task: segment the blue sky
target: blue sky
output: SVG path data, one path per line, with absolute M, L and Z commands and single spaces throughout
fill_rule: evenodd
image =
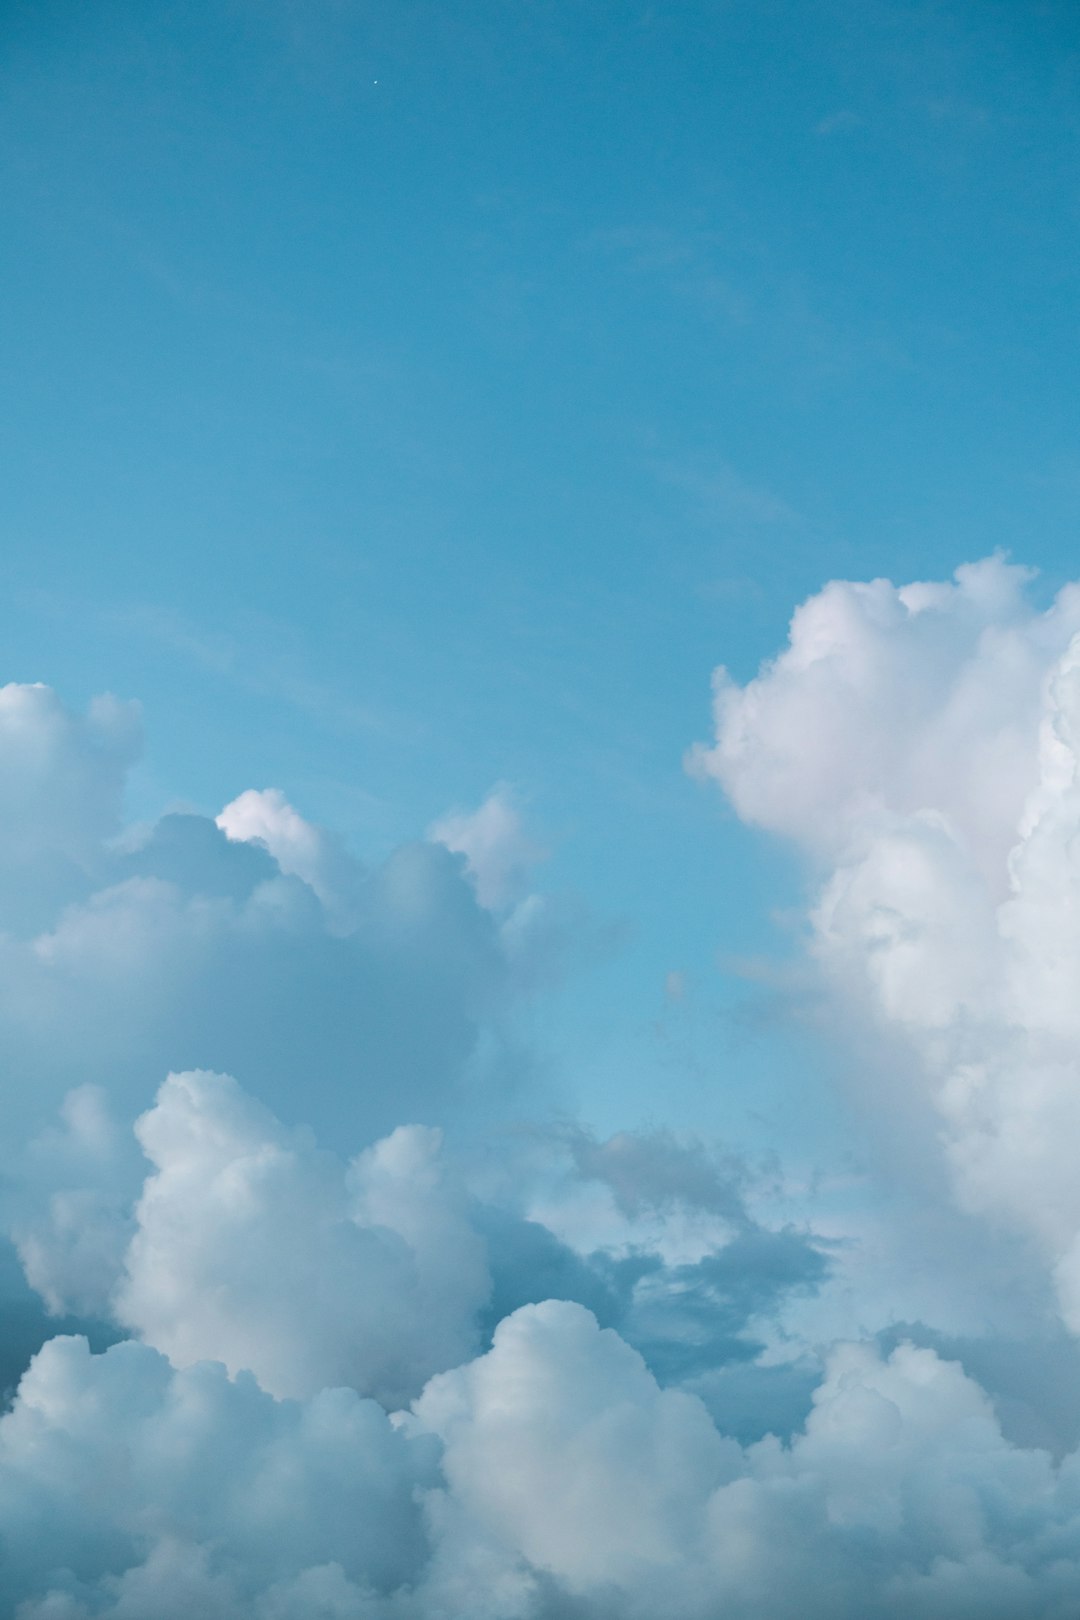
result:
M 141 699 L 149 740 L 128 795 L 135 818 L 179 802 L 212 812 L 247 785 L 274 785 L 367 857 L 506 780 L 555 856 L 540 881 L 576 892 L 600 924 L 624 924 L 621 943 L 542 1015 L 545 1035 L 601 1120 L 614 1090 L 623 1111 L 681 1116 L 721 1128 L 780 1096 L 792 1065 L 815 1066 L 723 961 L 792 949 L 770 914 L 800 901 L 800 871 L 681 772 L 683 750 L 708 734 L 708 672 L 721 661 L 743 680 L 781 644 L 792 607 L 829 577 L 925 577 L 1005 546 L 1057 584 L 1070 571 L 1080 490 L 1075 430 L 1078 103 L 1075 17 L 1060 5 L 821 4 L 256 4 L 9 5 L 2 25 L 8 87 L 0 129 L 5 178 L 3 631 L 8 678 L 51 681 L 76 706 L 103 688 Z M 663 980 L 673 968 L 689 975 L 695 1011 L 664 1009 Z

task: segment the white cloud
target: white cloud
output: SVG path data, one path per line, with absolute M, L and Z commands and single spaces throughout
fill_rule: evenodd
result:
M 724 1436 L 694 1397 L 660 1388 L 638 1355 L 579 1307 L 552 1301 L 520 1310 L 503 1324 L 486 1356 L 434 1379 L 403 1420 L 345 1390 L 324 1391 L 306 1402 L 274 1401 L 252 1382 L 206 1364 L 177 1372 L 151 1349 L 128 1342 L 94 1358 L 79 1339 L 54 1339 L 38 1357 L 0 1428 L 0 1530 L 8 1550 L 0 1576 L 0 1599 L 21 1620 L 167 1620 L 186 1611 L 245 1620 L 297 1620 L 306 1615 L 371 1620 L 554 1620 L 558 1617 L 702 1620 L 721 1612 L 738 1620 L 908 1620 L 911 1614 L 1056 1620 L 1080 1599 L 1080 1523 L 1076 1517 L 1077 1458 L 1055 1468 L 1046 1453 L 1007 1444 L 986 1397 L 957 1365 L 906 1344 L 886 1358 L 865 1345 L 835 1350 L 806 1426 L 788 1448 L 770 1439 L 744 1448 Z
M 435 1479 L 435 1449 L 427 1439 L 410 1440 L 376 1405 L 347 1390 L 324 1391 L 305 1404 L 273 1401 L 250 1379 L 229 1380 L 223 1367 L 207 1364 L 177 1372 L 155 1351 L 129 1341 L 93 1358 L 82 1339 L 61 1338 L 47 1344 L 24 1379 L 14 1409 L 0 1420 L 0 1529 L 6 1546 L 0 1588 L 3 1613 L 38 1619 L 106 1614 L 117 1620 L 170 1620 L 174 1616 L 297 1616 L 303 1595 L 326 1594 L 329 1613 L 372 1615 L 374 1593 L 398 1588 L 415 1574 L 426 1554 L 426 1536 L 414 1492 Z
M 716 740 L 691 755 L 696 768 L 718 780 L 743 818 L 792 839 L 830 861 L 873 831 L 877 819 L 938 812 L 989 881 L 1002 890 L 1005 860 L 1035 772 L 1044 680 L 1080 625 L 1080 589 L 1068 587 L 1046 613 L 1035 612 L 1024 591 L 1030 574 L 995 557 L 958 570 L 954 583 L 895 586 L 888 581 L 831 583 L 795 611 L 788 646 L 742 689 L 720 668 L 715 677 Z
M 1056 1474 L 1046 1454 L 1007 1445 L 985 1396 L 956 1365 L 904 1344 L 887 1361 L 867 1346 L 835 1350 L 804 1432 L 786 1449 L 770 1439 L 743 1450 L 719 1434 L 699 1401 L 658 1387 L 637 1355 L 579 1308 L 552 1303 L 519 1312 L 502 1325 L 491 1353 L 470 1366 L 434 1379 L 415 1409 L 420 1423 L 444 1438 L 446 1490 L 436 1501 L 438 1578 L 452 1580 L 455 1565 L 501 1558 L 542 1595 L 544 1577 L 585 1604 L 571 1613 L 635 1616 L 848 1617 L 942 1614 L 1051 1615 L 1060 1599 L 1076 1600 L 1080 1542 L 1072 1510 L 1073 1458 Z M 548 1613 L 541 1595 L 535 1611 L 525 1600 L 492 1613 Z
M 421 1425 L 439 1434 L 446 1446 L 444 1461 L 454 1515 L 507 1550 L 579 1591 L 609 1583 L 630 1584 L 658 1569 L 678 1570 L 703 1537 L 705 1505 L 712 1489 L 739 1471 L 739 1448 L 721 1438 L 698 1399 L 678 1391 L 661 1391 L 639 1357 L 612 1330 L 598 1330 L 594 1319 L 578 1305 L 550 1302 L 520 1310 L 499 1327 L 492 1352 L 471 1365 L 435 1379 L 415 1407 Z
M 883 1043 L 864 1084 L 888 1105 L 886 1078 L 891 1071 L 909 1091 L 914 1078 L 926 1111 L 926 1133 L 941 1134 L 961 1203 L 1033 1235 L 1056 1270 L 1066 1319 L 1080 1328 L 1080 1201 L 1073 1161 L 1080 1128 L 1080 1018 L 1074 986 L 1080 981 L 1080 868 L 1075 847 L 1080 818 L 1080 589 L 1068 586 L 1044 612 L 1031 605 L 1026 572 L 994 559 L 959 570 L 951 585 L 831 584 L 795 613 L 789 647 L 744 688 L 718 680 L 715 745 L 696 754 L 697 766 L 719 780 L 744 818 L 796 840 L 826 872 L 812 916 L 815 955 L 851 1028 L 869 1020 Z
M 490 1289 L 482 1241 L 468 1224 L 463 1197 L 441 1161 L 439 1132 L 405 1125 L 347 1165 L 316 1149 L 306 1132 L 288 1132 L 228 1076 L 194 1073 L 170 1076 L 136 1131 L 154 1168 L 135 1209 L 136 1226 L 114 1302 L 118 1319 L 180 1366 L 220 1359 L 232 1372 L 249 1371 L 273 1394 L 303 1397 L 343 1384 L 397 1406 L 417 1392 L 431 1373 L 465 1359 L 477 1345 L 476 1319 Z

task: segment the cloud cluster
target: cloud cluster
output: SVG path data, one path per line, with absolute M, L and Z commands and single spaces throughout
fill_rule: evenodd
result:
M 502 1104 L 476 1086 L 476 1052 L 498 1038 L 508 1005 L 532 975 L 552 907 L 523 891 L 526 868 L 539 854 L 505 788 L 472 814 L 443 819 L 428 842 L 403 845 L 371 873 L 328 833 L 307 823 L 276 790 L 249 790 L 211 819 L 173 813 L 133 837 L 120 826 L 122 774 L 135 742 L 107 701 L 81 721 L 45 689 L 13 689 L 8 707 L 21 713 L 21 749 L 8 758 L 9 801 L 34 822 L 45 865 L 82 840 L 81 886 L 66 889 L 37 933 L 0 935 L 9 974 L 0 993 L 0 1046 L 25 1079 L 1 1101 L 10 1163 L 5 1215 L 28 1278 L 50 1311 L 117 1321 L 185 1362 L 204 1355 L 254 1370 L 274 1392 L 305 1394 L 336 1380 L 400 1401 L 434 1369 L 464 1358 L 505 1311 L 555 1292 L 586 1302 L 683 1377 L 709 1359 L 749 1360 L 760 1346 L 745 1329 L 789 1288 L 815 1285 L 823 1262 L 809 1239 L 749 1224 L 741 1194 L 688 1148 L 624 1135 L 606 1144 L 547 1140 L 547 1185 L 528 1203 L 512 1185 L 465 1217 L 462 1193 L 450 1197 L 431 1133 L 400 1122 L 484 1120 Z M 246 1087 L 191 1067 L 174 1075 L 132 1137 L 131 1121 L 175 1059 L 235 1067 Z M 71 802 L 61 835 L 36 806 L 44 792 Z M 349 1166 L 297 1132 L 311 1120 L 323 1142 L 353 1153 L 383 1136 Z M 375 1208 L 376 1178 L 386 1200 L 396 1185 L 396 1214 Z M 106 720 L 129 751 L 105 748 Z M 43 906 L 32 865 L 23 884 Z
M 324 1391 L 304 1404 L 273 1399 L 248 1375 L 231 1380 L 221 1365 L 205 1363 L 176 1372 L 161 1354 L 129 1341 L 93 1357 L 79 1338 L 55 1338 L 43 1348 L 24 1380 L 12 1410 L 0 1420 L 0 1527 L 5 1553 L 0 1579 L 3 1612 L 28 1620 L 69 1620 L 102 1613 L 120 1620 L 179 1620 L 196 1614 L 216 1620 L 247 1614 L 292 1620 L 308 1615 L 370 1616 L 369 1599 L 408 1580 L 425 1557 L 426 1536 L 415 1492 L 437 1480 L 435 1448 L 391 1425 L 381 1407 L 345 1389 Z
M 134 1130 L 149 1168 L 138 1191 L 123 1199 L 116 1132 L 97 1091 L 84 1087 L 66 1099 L 61 1127 L 32 1144 L 31 1155 L 66 1180 L 39 1218 L 15 1233 L 25 1273 L 51 1310 L 111 1320 L 185 1367 L 205 1358 L 254 1375 L 271 1394 L 301 1398 L 342 1383 L 393 1408 L 417 1394 L 430 1374 L 465 1361 L 513 1309 L 554 1296 L 580 1302 L 647 1354 L 653 1369 L 669 1381 L 693 1381 L 755 1360 L 764 1346 L 756 1333 L 794 1292 L 815 1292 L 827 1274 L 827 1260 L 811 1233 L 763 1224 L 748 1208 L 751 1171 L 732 1155 L 713 1161 L 701 1145 L 658 1133 L 597 1140 L 580 1128 L 531 1134 L 529 1160 L 515 1161 L 516 1196 L 506 1186 L 470 1193 L 435 1128 L 404 1125 L 348 1160 L 318 1147 L 308 1130 L 286 1127 L 228 1076 L 191 1071 L 168 1078 Z
M 138 745 L 134 712 L 111 700 L 98 700 L 85 718 L 71 715 L 46 688 L 7 687 L 0 701 L 0 1064 L 22 1080 L 0 1099 L 2 1134 L 22 1139 L 46 1127 L 62 1098 L 78 1085 L 97 1085 L 130 1118 L 169 1070 L 205 1067 L 239 1073 L 286 1121 L 308 1122 L 331 1139 L 342 1128 L 362 1141 L 415 1116 L 437 1123 L 476 1095 L 478 1050 L 495 1050 L 500 1022 L 516 991 L 515 970 L 497 919 L 479 903 L 461 857 L 430 841 L 405 842 L 375 869 L 363 868 L 329 835 L 308 824 L 275 792 L 243 794 L 215 820 L 193 814 L 168 814 L 137 838 L 121 834 L 123 777 Z M 298 1075 L 308 1076 L 299 1110 Z M 497 1107 L 498 1081 L 487 1096 Z
M 694 1396 L 660 1388 L 635 1352 L 576 1307 L 553 1303 L 520 1312 L 501 1326 L 491 1353 L 468 1367 L 435 1379 L 416 1406 L 417 1434 L 430 1427 L 443 1439 L 447 1487 L 437 1501 L 436 1525 L 451 1532 L 451 1553 L 440 1549 L 441 1566 L 525 1560 L 532 1601 L 496 1613 L 704 1617 L 708 1615 L 799 1617 L 1062 1614 L 1080 1591 L 1077 1461 L 1069 1457 L 1056 1472 L 1045 1453 L 1020 1450 L 1004 1442 L 988 1400 L 958 1366 L 906 1344 L 885 1360 L 868 1346 L 841 1346 L 833 1352 L 804 1431 L 786 1448 L 771 1438 L 744 1449 L 722 1436 Z M 545 1598 L 545 1575 L 560 1591 Z
M 555 909 L 526 884 L 538 852 L 505 788 L 369 869 L 271 789 L 249 790 L 213 818 L 170 814 L 135 837 L 122 827 L 123 776 L 139 745 L 136 712 L 108 699 L 78 718 L 45 688 L 6 688 L 0 699 L 0 1061 L 21 1079 L 0 1098 L 5 1147 L 4 1224 L 46 1309 L 101 1319 L 122 1341 L 97 1354 L 78 1336 L 53 1336 L 38 1352 L 0 1424 L 0 1612 L 31 1620 L 656 1620 L 907 1620 L 908 1616 L 1062 1620 L 1080 1605 L 1080 1455 L 1024 1398 L 1033 1379 L 1065 1379 L 1067 1352 L 1001 1350 L 926 1327 L 820 1348 L 789 1328 L 799 1309 L 835 1340 L 837 1251 L 772 1208 L 769 1181 L 737 1154 L 661 1129 L 599 1136 L 507 1087 L 516 1065 L 492 1061 L 553 937 Z M 863 1087 L 874 1110 L 912 1108 L 931 1150 L 939 1140 L 963 1208 L 1008 1223 L 1041 1254 L 1067 1322 L 1080 1328 L 1080 1200 L 1070 1168 L 1080 1092 L 1078 1035 L 1080 751 L 1080 590 L 1038 609 L 1025 573 L 992 558 L 939 585 L 832 584 L 797 612 L 788 648 L 745 687 L 717 679 L 715 742 L 694 756 L 746 820 L 797 842 L 816 871 L 811 943 L 836 1022 L 874 1058 Z M 525 1129 L 488 1128 L 531 1111 Z M 879 1329 L 880 1298 L 861 1299 Z
M 1080 1595 L 1080 1461 L 1008 1445 L 985 1396 L 957 1365 L 905 1344 L 886 1359 L 865 1345 L 834 1350 L 805 1429 L 788 1448 L 771 1439 L 745 1448 L 723 1435 L 694 1396 L 660 1387 L 638 1354 L 577 1305 L 552 1302 L 523 1308 L 501 1324 L 489 1353 L 431 1381 L 410 1412 L 394 1418 L 349 1390 L 324 1391 L 303 1402 L 274 1400 L 249 1379 L 208 1363 L 177 1371 L 156 1351 L 129 1342 L 92 1357 L 80 1339 L 55 1339 L 40 1352 L 0 1430 L 0 1529 L 7 1551 L 0 1577 L 4 1610 L 23 1620 L 166 1620 L 196 1612 L 223 1620 L 444 1620 L 466 1613 L 475 1620 L 705 1619 L 720 1612 L 737 1620 L 862 1620 L 866 1617 L 1060 1617 L 1074 1611 Z

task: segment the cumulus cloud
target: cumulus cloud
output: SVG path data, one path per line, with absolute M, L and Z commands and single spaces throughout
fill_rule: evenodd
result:
M 481 906 L 458 860 L 441 844 L 406 841 L 375 868 L 364 869 L 330 835 L 304 822 L 279 793 L 242 794 L 215 821 L 198 815 L 167 815 L 136 839 L 119 837 L 124 776 L 139 741 L 135 710 L 101 699 L 83 718 L 69 714 L 46 687 L 7 687 L 0 703 L 0 1063 L 23 1078 L 1 1101 L 0 1124 L 8 1140 L 40 1132 L 65 1094 L 83 1084 L 102 1086 L 129 1118 L 168 1070 L 209 1066 L 240 1073 L 285 1116 L 364 1141 L 412 1116 L 437 1124 L 478 1094 L 478 1055 L 483 1049 L 497 1069 L 499 1032 L 522 981 L 496 919 Z M 310 1076 L 299 1117 L 294 1078 L 303 1071 Z M 487 1096 L 497 1106 L 498 1081 Z
M 135 1209 L 135 1226 L 113 1305 L 118 1319 L 180 1366 L 219 1359 L 233 1372 L 251 1371 L 270 1393 L 303 1397 L 343 1384 L 397 1406 L 417 1392 L 432 1372 L 466 1359 L 476 1346 L 476 1316 L 491 1289 L 481 1240 L 468 1224 L 463 1196 L 441 1162 L 439 1132 L 405 1125 L 346 1165 L 333 1154 L 320 1152 L 305 1133 L 288 1132 L 228 1076 L 196 1073 L 171 1076 L 137 1126 L 138 1138 L 154 1167 Z
M 484 1535 L 500 1550 L 556 1577 L 574 1591 L 637 1583 L 657 1572 L 679 1569 L 703 1535 L 705 1504 L 716 1485 L 739 1472 L 739 1450 L 721 1438 L 699 1401 L 678 1391 L 661 1391 L 639 1357 L 612 1330 L 598 1330 L 594 1319 L 579 1306 L 551 1302 L 523 1309 L 500 1325 L 490 1354 L 467 1367 L 435 1379 L 416 1406 L 418 1422 L 444 1440 L 450 1509 L 467 1533 Z
M 510 1036 L 508 1014 L 525 981 L 496 919 L 481 905 L 458 857 L 429 840 L 405 842 L 375 867 L 364 867 L 330 834 L 309 824 L 274 790 L 243 794 L 214 819 L 174 813 L 138 830 L 123 830 L 125 776 L 140 747 L 138 708 L 107 697 L 74 715 L 48 687 L 8 686 L 0 697 L 0 1064 L 13 1080 L 0 1095 L 0 1224 L 18 1246 L 24 1270 L 53 1314 L 99 1317 L 110 1312 L 145 1168 L 129 1127 L 168 1071 L 233 1069 L 289 1127 L 309 1122 L 325 1142 L 354 1152 L 411 1120 L 458 1128 L 510 1109 L 529 1069 Z M 0 1277 L 0 1330 L 11 1345 L 32 1342 L 31 1312 L 23 1291 Z
M 833 583 L 797 611 L 788 647 L 743 689 L 718 676 L 715 743 L 694 755 L 698 768 L 717 778 L 745 819 L 796 840 L 824 872 L 811 917 L 814 953 L 842 1011 L 872 1027 L 900 1059 L 886 1055 L 878 1071 L 917 1080 L 931 1132 L 941 1135 L 961 1203 L 1030 1234 L 1055 1269 L 1065 1318 L 1080 1329 L 1080 1200 L 1072 1160 L 1080 1125 L 1080 1027 L 1075 989 L 1080 973 L 1075 832 L 1080 816 L 1080 590 L 1068 585 L 1045 610 L 1034 605 L 1026 572 L 996 558 L 960 569 L 950 584 Z
M 864 1620 L 867 1615 L 1054 1619 L 1080 1600 L 1079 1462 L 1008 1444 L 986 1397 L 958 1365 L 906 1343 L 886 1357 L 866 1344 L 835 1348 L 804 1428 L 788 1446 L 769 1439 L 744 1447 L 724 1435 L 695 1396 L 659 1387 L 640 1356 L 579 1306 L 555 1301 L 523 1308 L 505 1321 L 485 1356 L 433 1378 L 410 1412 L 393 1417 L 349 1390 L 324 1391 L 303 1402 L 272 1399 L 250 1379 L 206 1363 L 178 1371 L 150 1347 L 128 1343 L 92 1357 L 81 1339 L 54 1339 L 41 1351 L 0 1427 L 0 1528 L 8 1551 L 0 1575 L 5 1610 L 18 1616 L 166 1620 L 183 1612 L 265 1620 L 307 1615 L 444 1620 L 465 1613 L 483 1620 L 705 1619 L 720 1612 L 744 1620 Z
M 827 860 L 848 849 L 882 818 L 936 811 L 992 882 L 1003 883 L 1003 865 L 1037 768 L 1044 681 L 1080 626 L 1080 589 L 1069 585 L 1046 612 L 1036 611 L 1027 592 L 1031 573 L 996 557 L 960 568 L 949 583 L 832 582 L 793 614 L 788 647 L 742 688 L 721 667 L 714 676 L 715 742 L 692 752 L 692 765 L 719 781 L 744 819 L 788 837 Z
M 53 1338 L 24 1377 L 14 1408 L 0 1420 L 0 1527 L 6 1551 L 0 1577 L 3 1613 L 25 1617 L 108 1615 L 118 1620 L 206 1615 L 299 1616 L 307 1614 L 376 1615 L 375 1599 L 409 1579 L 425 1559 L 426 1534 L 416 1492 L 436 1483 L 436 1448 L 428 1437 L 411 1438 L 374 1403 L 344 1389 L 324 1391 L 305 1403 L 273 1400 L 249 1377 L 229 1378 L 223 1366 L 205 1363 L 179 1372 L 149 1347 L 127 1341 L 96 1357 L 79 1338 Z
M 252 1373 L 274 1394 L 302 1397 L 341 1382 L 393 1406 L 416 1393 L 431 1373 L 466 1359 L 517 1306 L 556 1296 L 579 1301 L 648 1355 L 651 1367 L 668 1382 L 689 1382 L 756 1358 L 764 1347 L 757 1333 L 795 1293 L 815 1293 L 828 1272 L 827 1258 L 811 1233 L 761 1224 L 746 1203 L 754 1179 L 744 1162 L 663 1133 L 625 1134 L 601 1142 L 580 1128 L 529 1135 L 530 1160 L 507 1166 L 523 1197 L 471 1195 L 432 1128 L 403 1126 L 346 1162 L 299 1129 L 287 1129 L 228 1076 L 199 1072 L 170 1076 L 134 1129 L 152 1171 L 126 1201 L 117 1133 L 93 1087 L 66 1099 L 61 1127 L 42 1133 L 30 1154 L 61 1184 L 38 1219 L 17 1233 L 25 1274 L 54 1313 L 88 1313 L 118 1322 L 183 1366 L 209 1358 Z
M 695 1397 L 659 1388 L 638 1355 L 610 1331 L 601 1331 L 581 1308 L 554 1303 L 521 1311 L 501 1326 L 491 1353 L 469 1367 L 435 1378 L 415 1409 L 421 1424 L 443 1438 L 446 1481 L 436 1520 L 448 1537 L 441 1559 L 472 1561 L 478 1539 L 488 1557 L 503 1557 L 541 1593 L 545 1575 L 580 1603 L 570 1614 L 698 1616 L 713 1614 L 793 1616 L 980 1612 L 1016 1614 L 1018 1600 L 1039 1613 L 1077 1589 L 1070 1460 L 1057 1477 L 1046 1454 L 1016 1450 L 1003 1441 L 988 1400 L 958 1367 L 905 1344 L 886 1361 L 868 1346 L 846 1346 L 834 1352 L 805 1429 L 788 1448 L 768 1440 L 744 1449 L 722 1436 Z M 1053 1554 L 1024 1528 L 1033 1509 L 1041 1522 L 1057 1514 L 1063 1534 Z M 987 1535 L 1004 1530 L 1007 1557 L 994 1550 Z M 510 1613 L 532 1613 L 524 1600 Z

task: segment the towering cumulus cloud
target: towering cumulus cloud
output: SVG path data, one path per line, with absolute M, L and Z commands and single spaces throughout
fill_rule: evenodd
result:
M 857 1227 L 828 1244 L 792 1212 L 793 1188 L 721 1145 L 662 1128 L 600 1136 L 544 1100 L 514 1029 L 518 1004 L 542 993 L 575 911 L 529 892 L 540 851 L 506 787 L 368 868 L 273 789 L 250 789 L 212 818 L 170 815 L 136 836 L 122 826 L 123 775 L 139 749 L 136 712 L 109 699 L 79 718 L 44 687 L 0 691 L 0 1056 L 12 1080 L 0 1095 L 8 1268 L 0 1277 L 11 1391 L 0 1422 L 0 1614 L 16 1620 L 895 1620 L 1064 1620 L 1080 1611 L 1080 1451 L 1063 1428 L 1036 1445 L 1014 1398 L 1037 1375 L 925 1321 L 898 1328 L 872 1291 L 852 1298 Z M 903 1116 L 943 1165 L 964 1220 L 1009 1233 L 1057 1295 L 1057 1380 L 1080 1364 L 1080 1201 L 1072 1165 L 1080 1132 L 1080 589 L 1040 608 L 1026 573 L 992 558 L 939 585 L 832 584 L 797 611 L 786 649 L 744 687 L 717 675 L 715 740 L 692 756 L 745 820 L 800 847 L 813 878 L 809 949 L 835 1032 L 858 1057 L 864 1115 Z
M 715 744 L 694 756 L 699 767 L 717 778 L 743 818 L 798 842 L 819 865 L 824 877 L 812 916 L 813 949 L 838 998 L 906 1053 L 900 1073 L 917 1081 L 945 1149 L 962 1205 L 1013 1224 L 1035 1239 L 1054 1272 L 1066 1321 L 1080 1331 L 1080 1194 L 1074 1165 L 1080 1125 L 1080 701 L 1080 590 L 1069 585 L 1045 611 L 1031 605 L 1027 573 L 996 558 L 959 570 L 950 585 L 832 584 L 794 614 L 788 648 L 743 689 L 717 673 Z

